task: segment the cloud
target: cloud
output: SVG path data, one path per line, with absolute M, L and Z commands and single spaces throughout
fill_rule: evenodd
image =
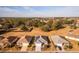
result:
M 78 17 L 79 16 L 79 7 L 60 7 L 60 8 L 56 8 L 54 11 L 52 7 L 52 10 L 48 11 L 44 13 L 46 16 L 57 16 L 58 17 L 59 16 L 59 17 L 64 17 L 65 15 L 66 17 Z M 52 10 L 53 10 L 53 11 Z
M 13 6 L 9 7 L 0 7 L 0 17 L 35 17 L 39 16 L 42 17 L 40 16 L 49 17 L 56 16 L 54 17 L 58 16 L 62 16 L 60 17 L 67 16 L 79 16 L 79 7 L 68 7 L 70 6 L 66 7 L 68 6 L 62 7 L 58 6 L 60 7 L 54 6 L 50 6 L 52 7 L 47 6 L 49 7 L 45 6 L 37 6 L 39 7 L 35 6 L 26 6 L 28 7 L 24 6 L 19 7 L 21 6 L 15 7 L 16 6 L 11 7 Z

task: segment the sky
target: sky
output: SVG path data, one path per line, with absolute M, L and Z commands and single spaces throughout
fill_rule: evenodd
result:
M 0 17 L 78 17 L 79 15 L 79 7 L 77 6 L 0 6 Z

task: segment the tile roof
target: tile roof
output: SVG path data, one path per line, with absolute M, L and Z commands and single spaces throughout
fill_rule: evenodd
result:
M 67 43 L 69 42 L 57 35 L 54 35 L 52 36 L 51 37 L 51 38 L 55 44 L 58 44 Z
M 45 39 L 47 38 L 43 36 L 36 36 L 35 39 L 35 43 L 43 43 L 47 44 L 47 41 Z
M 19 38 L 16 36 L 10 36 L 7 38 L 9 43 L 13 43 L 17 41 Z

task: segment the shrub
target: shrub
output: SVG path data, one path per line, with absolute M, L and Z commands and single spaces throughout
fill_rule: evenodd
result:
M 65 19 L 64 22 L 64 24 L 70 24 L 74 23 L 74 20 L 69 19 Z
M 47 44 L 47 48 L 50 48 L 52 46 L 48 45 Z
M 42 22 L 39 20 L 35 20 L 31 23 L 34 23 L 32 25 L 35 27 L 40 27 L 46 24 L 44 23 L 46 22 Z
M 65 49 L 69 48 L 70 49 L 74 48 L 73 47 L 72 45 L 67 45 L 66 44 Z
M 63 28 L 63 26 L 61 22 L 60 21 L 56 21 L 55 24 L 54 22 L 52 26 L 53 30 L 57 30 L 61 28 Z
M 70 25 L 71 30 L 72 29 L 76 29 L 77 28 L 76 25 L 72 24 L 74 25 Z
M 26 31 L 30 30 L 24 25 L 22 25 L 21 30 Z
M 47 25 L 52 26 L 53 22 L 53 20 L 49 20 L 47 23 Z
M 72 49 L 74 47 L 71 45 L 69 45 L 69 49 Z
M 46 32 L 51 31 L 53 29 L 48 25 L 44 25 L 41 29 Z
M 13 26 L 9 23 L 5 23 L 2 28 L 6 30 L 10 30 L 8 29 L 13 28 Z

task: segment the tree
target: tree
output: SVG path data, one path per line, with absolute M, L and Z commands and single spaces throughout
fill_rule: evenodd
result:
M 53 22 L 53 20 L 49 20 L 47 23 L 47 25 L 52 26 Z
M 24 25 L 22 25 L 21 30 L 26 31 L 30 30 Z
M 13 27 L 12 26 L 10 23 L 5 23 L 2 28 L 6 30 L 8 30 Z
M 42 30 L 47 32 L 52 30 L 52 28 L 48 25 L 47 24 L 45 25 L 41 28 Z
M 55 21 L 57 22 L 54 22 L 52 26 L 53 30 L 57 30 L 58 29 L 63 28 L 63 26 L 61 22 L 59 21 Z
M 64 24 L 70 24 L 74 23 L 74 20 L 69 19 L 65 19 L 64 22 Z
M 70 25 L 71 30 L 72 29 L 76 29 L 77 28 L 76 25 L 72 24 L 74 25 Z
M 41 22 L 40 20 L 32 20 L 32 26 L 36 27 L 40 27 L 46 24 L 44 23 L 46 22 Z

